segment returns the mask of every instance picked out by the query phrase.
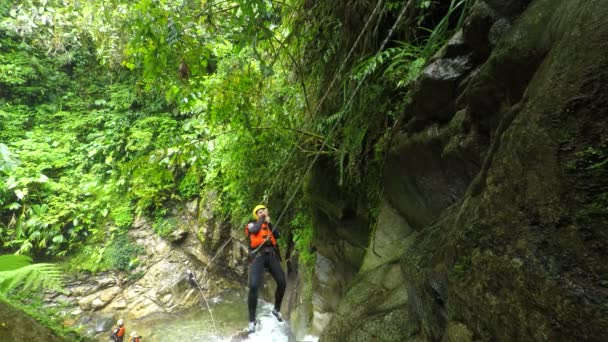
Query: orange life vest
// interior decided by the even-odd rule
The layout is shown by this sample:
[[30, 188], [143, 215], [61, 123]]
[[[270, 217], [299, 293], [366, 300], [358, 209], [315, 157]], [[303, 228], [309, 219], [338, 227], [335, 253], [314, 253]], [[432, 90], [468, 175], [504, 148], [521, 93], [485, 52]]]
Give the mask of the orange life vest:
[[125, 328], [124, 326], [125, 325], [121, 326], [118, 330], [116, 334], [117, 337], [123, 337], [125, 333]]
[[250, 247], [253, 249], [258, 247], [265, 242], [267, 237], [269, 236], [271, 237], [267, 240], [271, 242], [272, 246], [276, 246], [276, 241], [274, 235], [269, 227], [268, 223], [264, 222], [260, 230], [256, 233], [249, 233], [248, 223], [245, 227], [245, 235], [249, 238], [250, 242]]
[[140, 342], [140, 341], [139, 337], [134, 337], [129, 341], [132, 342]]

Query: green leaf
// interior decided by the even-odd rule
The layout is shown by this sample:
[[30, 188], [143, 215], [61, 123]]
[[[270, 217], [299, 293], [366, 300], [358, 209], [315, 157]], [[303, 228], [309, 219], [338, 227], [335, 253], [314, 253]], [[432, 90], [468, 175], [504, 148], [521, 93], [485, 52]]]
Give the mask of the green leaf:
[[21, 200], [27, 195], [28, 191], [26, 188], [24, 189], [18, 189], [14, 191], [15, 194], [19, 200]]
[[6, 182], [6, 188], [10, 190], [18, 186], [19, 185], [19, 181], [13, 177], [9, 177], [9, 178]]
[[14, 202], [10, 204], [5, 206], [4, 208], [11, 210], [16, 210], [20, 208], [21, 206], [22, 205], [16, 202]]
[[32, 263], [31, 257], [23, 255], [0, 255], [0, 272], [12, 270], [24, 267]]

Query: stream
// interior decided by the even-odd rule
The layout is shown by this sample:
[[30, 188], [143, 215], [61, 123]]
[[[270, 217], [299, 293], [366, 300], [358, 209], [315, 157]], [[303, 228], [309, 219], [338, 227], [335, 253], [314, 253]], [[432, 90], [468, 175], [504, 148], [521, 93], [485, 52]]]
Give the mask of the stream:
[[[192, 341], [226, 342], [231, 341], [252, 341], [295, 342], [296, 338], [291, 329], [289, 322], [278, 323], [271, 314], [272, 304], [259, 299], [257, 311], [258, 324], [256, 332], [247, 336], [244, 332], [248, 324], [247, 315], [247, 293], [230, 292], [218, 297], [209, 299], [210, 313], [203, 299], [198, 307], [176, 314], [158, 314], [149, 316], [143, 319], [125, 322], [126, 330], [126, 337], [130, 337], [135, 330], [143, 342]], [[97, 341], [107, 342], [110, 334], [106, 332], [97, 336]], [[301, 341], [313, 342], [317, 341], [317, 337], [308, 337]]]

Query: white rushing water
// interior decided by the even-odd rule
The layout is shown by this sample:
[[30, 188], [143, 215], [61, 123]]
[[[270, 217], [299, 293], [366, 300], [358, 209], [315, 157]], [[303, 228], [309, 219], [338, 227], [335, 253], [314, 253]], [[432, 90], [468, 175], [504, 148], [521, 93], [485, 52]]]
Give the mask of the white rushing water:
[[[220, 298], [215, 298], [210, 301], [211, 310], [213, 315], [213, 320], [203, 300], [200, 306], [180, 314], [162, 314], [135, 321], [126, 321], [127, 337], [135, 330], [142, 338], [142, 342], [202, 341], [209, 342], [227, 342], [231, 341], [270, 342], [314, 342], [319, 340], [315, 337], [307, 337], [297, 341], [288, 321], [280, 323], [272, 316], [271, 311], [273, 307], [270, 303], [260, 300], [258, 305], [257, 314], [258, 323], [256, 332], [248, 335], [243, 333], [248, 324], [247, 313], [246, 293], [227, 293]], [[107, 337], [103, 336], [97, 341], [107, 341]]]

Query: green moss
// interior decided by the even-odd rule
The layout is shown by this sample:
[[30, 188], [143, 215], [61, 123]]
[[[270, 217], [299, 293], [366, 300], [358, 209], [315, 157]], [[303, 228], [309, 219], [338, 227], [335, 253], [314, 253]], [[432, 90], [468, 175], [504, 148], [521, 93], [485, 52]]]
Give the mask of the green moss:
[[115, 202], [111, 209], [110, 216], [118, 228], [128, 228], [132, 224], [133, 220], [133, 209], [129, 201], [124, 197], [122, 198], [125, 200]]
[[296, 228], [292, 229], [293, 237], [293, 241], [295, 245], [295, 249], [298, 253], [299, 257], [299, 261], [309, 269], [313, 267], [316, 253], [312, 253], [312, 245], [314, 232], [310, 216], [303, 211], [299, 211], [291, 222], [291, 226]]
[[210, 222], [210, 219], [204, 215], [200, 215], [200, 212], [197, 226], [196, 235], [199, 241], [202, 243], [206, 241], [205, 230], [206, 225]]
[[178, 227], [177, 219], [173, 217], [163, 218], [165, 217], [157, 217], [154, 222], [152, 226], [155, 232], [162, 237], [167, 237]]
[[107, 261], [103, 257], [105, 247], [92, 244], [88, 244], [83, 246], [68, 256], [64, 264], [66, 271], [75, 273], [84, 272], [96, 273], [109, 270], [110, 267]]
[[456, 263], [453, 267], [453, 271], [458, 275], [464, 275], [467, 270], [469, 266], [469, 263], [463, 260]]
[[[21, 297], [12, 296], [10, 302], [0, 297], [0, 330], [0, 336], [10, 336], [15, 337], [15, 330], [9, 333], [1, 331], [6, 328], [11, 328], [18, 331], [19, 330], [28, 329], [27, 334], [31, 336], [36, 335], [36, 338], [46, 341], [88, 341], [81, 331], [71, 327], [67, 327], [63, 325], [65, 307], [60, 306], [54, 307], [46, 307], [45, 304], [39, 296], [35, 294], [28, 294], [27, 296]], [[19, 328], [11, 327], [15, 324], [19, 324]], [[22, 313], [28, 314], [26, 318]]]
[[127, 234], [123, 232], [114, 237], [114, 239], [106, 242], [105, 246], [100, 246], [92, 244], [85, 245], [76, 252], [68, 257], [64, 265], [65, 269], [69, 272], [88, 272], [95, 273], [112, 270], [117, 271], [130, 271], [137, 267], [140, 262], [139, 258], [144, 252], [143, 246], [135, 245], [129, 238]]
[[468, 327], [461, 323], [457, 322], [449, 322], [447, 327], [445, 335], [441, 342], [468, 342], [473, 341], [473, 336], [472, 332], [468, 328]]
[[200, 191], [200, 180], [198, 174], [195, 170], [191, 168], [179, 183], [178, 188], [179, 193], [183, 200], [187, 200], [191, 199], [199, 195]]
[[133, 283], [140, 279], [145, 275], [145, 271], [141, 270], [143, 271], [133, 272], [135, 273], [129, 273], [127, 277], [127, 283]]
[[116, 237], [111, 245], [108, 246], [103, 255], [104, 260], [106, 261], [110, 269], [120, 271], [130, 271], [137, 267], [140, 261], [139, 258], [144, 252], [143, 246], [137, 245], [131, 242], [127, 234], [121, 234]]

